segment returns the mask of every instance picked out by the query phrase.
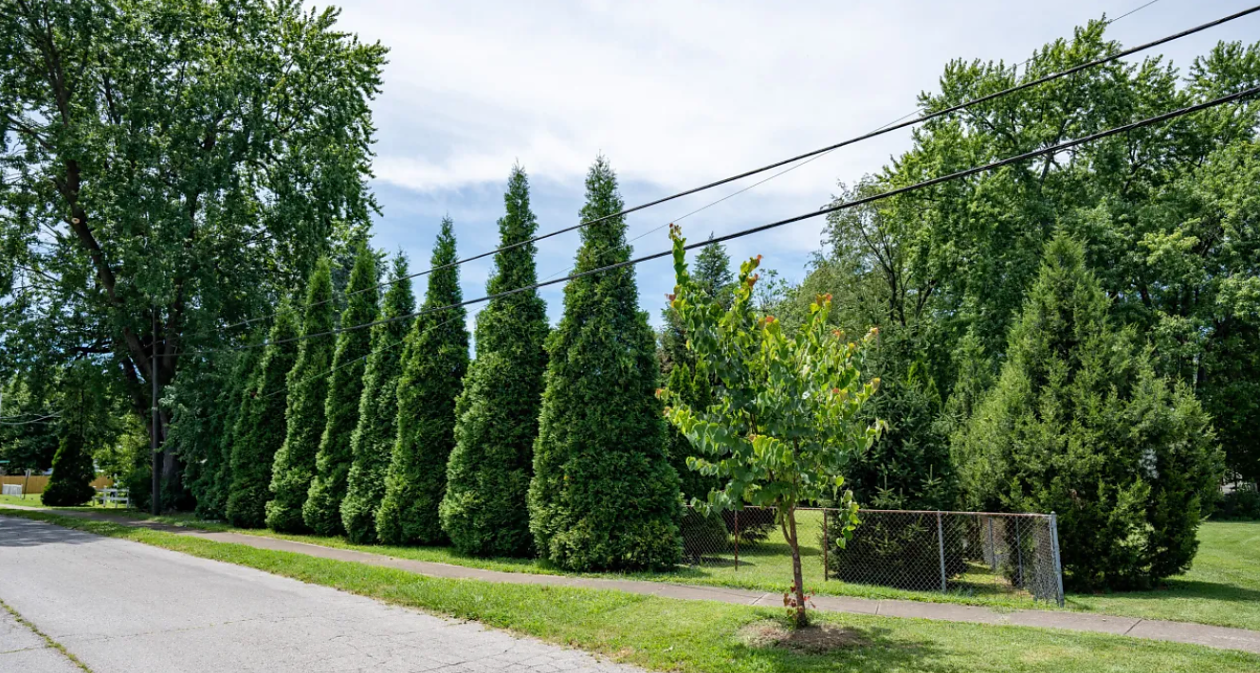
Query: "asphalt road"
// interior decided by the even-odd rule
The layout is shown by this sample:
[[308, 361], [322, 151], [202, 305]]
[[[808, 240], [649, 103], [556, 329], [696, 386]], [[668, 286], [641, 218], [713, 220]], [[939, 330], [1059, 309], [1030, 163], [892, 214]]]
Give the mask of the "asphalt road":
[[[106, 538], [29, 520], [0, 516], [0, 598], [26, 621], [71, 652], [95, 673], [264, 671], [272, 673], [435, 671], [446, 673], [496, 671], [549, 673], [558, 671], [631, 672], [638, 669], [601, 662], [590, 655], [466, 623], [457, 622], [247, 568], [202, 559], [128, 541]], [[80, 670], [0, 608], [0, 671], [61, 673]]]

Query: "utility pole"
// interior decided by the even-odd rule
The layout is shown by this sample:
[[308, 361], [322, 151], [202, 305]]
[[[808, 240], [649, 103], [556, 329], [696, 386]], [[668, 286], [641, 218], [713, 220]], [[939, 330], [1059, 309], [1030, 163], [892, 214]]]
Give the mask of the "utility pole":
[[152, 351], [150, 367], [151, 387], [151, 448], [152, 452], [151, 499], [151, 511], [153, 515], [159, 515], [161, 510], [160, 496], [161, 468], [158, 444], [159, 420], [158, 397], [157, 324], [157, 311], [156, 304], [152, 306]]

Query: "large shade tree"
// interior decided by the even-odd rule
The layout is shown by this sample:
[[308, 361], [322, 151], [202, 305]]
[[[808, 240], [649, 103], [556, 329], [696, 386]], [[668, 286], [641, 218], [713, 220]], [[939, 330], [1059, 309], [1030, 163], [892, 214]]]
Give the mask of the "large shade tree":
[[[160, 399], [187, 353], [220, 338], [214, 329], [265, 310], [306, 275], [316, 259], [367, 226], [375, 205], [367, 189], [373, 129], [369, 104], [379, 90], [384, 47], [364, 44], [336, 28], [337, 10], [308, 10], [290, 1], [194, 2], [135, 0], [58, 2], [26, 0], [6, 3], [0, 11], [0, 245], [0, 295], [5, 295], [3, 351], [25, 367], [40, 367], [49, 359], [85, 353], [108, 355], [136, 413], [147, 419], [153, 381]], [[166, 453], [161, 472], [170, 480], [179, 468], [173, 453]], [[164, 409], [151, 433], [160, 438], [169, 416]]]

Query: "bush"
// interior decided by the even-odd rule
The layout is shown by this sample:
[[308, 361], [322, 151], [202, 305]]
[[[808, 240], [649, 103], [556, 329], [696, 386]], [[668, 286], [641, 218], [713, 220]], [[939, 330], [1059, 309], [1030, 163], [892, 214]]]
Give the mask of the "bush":
[[1222, 493], [1216, 504], [1215, 510], [1212, 518], [1216, 520], [1233, 520], [1260, 521], [1260, 491], [1255, 484], [1242, 483], [1237, 485], [1233, 491]]
[[63, 436], [53, 460], [52, 475], [42, 495], [43, 504], [51, 506], [78, 506], [87, 504], [94, 498], [95, 490], [90, 483], [95, 476], [84, 433], [71, 427]]

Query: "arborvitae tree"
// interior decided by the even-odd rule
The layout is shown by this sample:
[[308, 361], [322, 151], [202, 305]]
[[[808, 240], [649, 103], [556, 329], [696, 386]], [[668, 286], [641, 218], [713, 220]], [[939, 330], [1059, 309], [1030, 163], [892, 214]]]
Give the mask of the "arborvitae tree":
[[[356, 329], [338, 334], [325, 408], [326, 424], [321, 438], [316, 461], [316, 474], [302, 510], [303, 519], [309, 528], [320, 535], [336, 535], [344, 532], [340, 509], [347, 488], [347, 478], [352, 460], [351, 438], [357, 425], [367, 357], [371, 351], [371, 330]], [[368, 245], [362, 244], [358, 249], [347, 287], [348, 305], [341, 317], [342, 328], [373, 322], [377, 318], [379, 293], [376, 256]]]
[[[240, 419], [251, 390], [255, 372], [263, 350], [259, 348], [249, 348], [235, 354], [235, 360], [230, 380], [226, 382], [224, 401], [221, 409], [215, 412], [222, 414], [221, 435], [214, 439], [208, 448], [207, 463], [202, 478], [207, 481], [202, 487], [201, 494], [197, 496], [196, 514], [203, 519], [221, 520], [226, 518], [226, 506], [232, 480], [231, 461], [232, 447], [243, 431]], [[255, 334], [255, 340], [261, 336]]]
[[274, 458], [271, 484], [272, 498], [266, 505], [266, 523], [270, 529], [286, 532], [300, 532], [305, 530], [302, 511], [315, 471], [319, 443], [326, 420], [325, 413], [328, 385], [328, 372], [333, 354], [334, 342], [326, 333], [333, 329], [335, 316], [330, 264], [326, 258], [317, 263], [308, 282], [302, 333], [305, 338], [299, 342], [297, 359], [287, 378], [286, 439]]
[[42, 495], [42, 503], [51, 506], [79, 506], [89, 503], [96, 493], [91, 483], [95, 477], [92, 449], [94, 432], [93, 423], [98, 419], [105, 392], [93, 385], [95, 379], [83, 363], [71, 367], [66, 380], [69, 389], [64, 395], [63, 402], [60, 444], [52, 461], [52, 475]]
[[958, 436], [959, 469], [971, 475], [963, 480], [975, 505], [1012, 511], [1057, 512], [1065, 580], [1081, 588], [1147, 586], [1150, 582], [1186, 570], [1197, 548], [1195, 533], [1205, 506], [1211, 501], [1221, 475], [1221, 458], [1207, 417], [1189, 388], [1156, 376], [1147, 350], [1135, 346], [1132, 332], [1113, 330], [1107, 318], [1109, 300], [1094, 275], [1085, 268], [1083, 246], [1061, 235], [1048, 244], [1042, 269], [1010, 334], [1006, 360], [997, 384], [980, 404], [967, 427]]
[[[662, 405], [655, 395], [659, 376], [652, 331], [638, 306], [633, 267], [623, 267], [572, 280], [565, 288], [565, 313], [557, 329], [548, 336], [548, 365], [529, 496], [530, 526], [539, 555], [561, 567], [579, 570], [649, 568], [674, 564], [681, 554], [679, 478], [670, 464]], [[629, 259], [624, 218], [615, 217], [584, 228], [575, 269], [578, 273]], [[579, 215], [584, 222], [618, 213], [623, 208], [614, 173], [602, 155], [592, 167], [586, 179], [587, 202]]]
[[[477, 356], [465, 378], [464, 390], [457, 401], [456, 445], [447, 464], [447, 492], [439, 508], [442, 526], [459, 552], [484, 556], [520, 556], [528, 554], [532, 546], [526, 505], [546, 362], [545, 340], [549, 330], [544, 301], [532, 290], [494, 299], [477, 315], [476, 340]], [[506, 215], [498, 221], [502, 247], [517, 244], [532, 237], [538, 225], [529, 205], [529, 186], [525, 171], [519, 165], [513, 169], [505, 199]], [[487, 285], [487, 294], [496, 294], [536, 283], [535, 245], [526, 243], [496, 254], [495, 271]]]
[[365, 368], [363, 392], [360, 401], [357, 426], [351, 438], [352, 465], [347, 477], [347, 492], [341, 504], [342, 525], [349, 539], [357, 543], [376, 542], [376, 513], [385, 494], [385, 481], [395, 437], [396, 422], [398, 414], [397, 385], [401, 370], [401, 347], [408, 330], [408, 320], [399, 318], [414, 312], [414, 298], [406, 259], [400, 252], [394, 260], [390, 284], [385, 296], [379, 320], [386, 321], [372, 328], [372, 350]]
[[[435, 544], [445, 540], [437, 511], [446, 490], [446, 466], [454, 444], [455, 406], [469, 362], [469, 338], [466, 326], [466, 311], [462, 307], [420, 315], [407, 337], [402, 376], [399, 382], [397, 438], [393, 448], [386, 484], [386, 495], [377, 514], [377, 532], [381, 541], [390, 544]], [[452, 220], [444, 217], [432, 257], [431, 268], [438, 269], [430, 274], [423, 311], [461, 303], [458, 266], [450, 266], [457, 259]]]
[[265, 522], [265, 506], [270, 497], [270, 487], [274, 457], [285, 439], [286, 379], [296, 359], [298, 344], [294, 339], [298, 332], [298, 315], [286, 301], [281, 304], [270, 333], [270, 342], [260, 359], [237, 423], [237, 436], [231, 451], [231, 481], [226, 508], [226, 518], [232, 525], [248, 528], [262, 527]]

